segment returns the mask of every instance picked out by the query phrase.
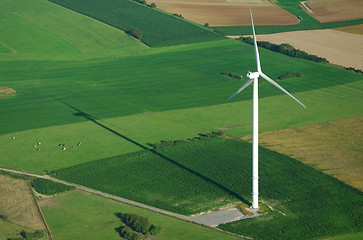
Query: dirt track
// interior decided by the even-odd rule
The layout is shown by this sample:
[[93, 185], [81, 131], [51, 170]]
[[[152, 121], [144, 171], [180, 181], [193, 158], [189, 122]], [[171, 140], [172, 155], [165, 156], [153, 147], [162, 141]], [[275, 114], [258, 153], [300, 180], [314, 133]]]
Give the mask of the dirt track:
[[199, 0], [195, 1], [189, 0], [151, 0], [147, 1], [156, 3], [157, 7], [168, 12], [180, 14], [185, 18], [200, 24], [208, 23], [211, 26], [227, 26], [250, 25], [249, 10], [252, 9], [255, 23], [257, 25], [287, 25], [296, 24], [300, 21], [297, 17], [280, 8], [276, 5], [274, 5], [264, 0], [255, 1], [247, 0], [214, 0], [210, 1], [206, 0]]
[[258, 41], [267, 41], [278, 44], [287, 43], [299, 49], [318, 56], [326, 58], [330, 63], [347, 67], [351, 67], [359, 69], [363, 69], [363, 35], [348, 33], [329, 29], [327, 30], [317, 30], [303, 31], [280, 33], [274, 34], [260, 35], [256, 36]]

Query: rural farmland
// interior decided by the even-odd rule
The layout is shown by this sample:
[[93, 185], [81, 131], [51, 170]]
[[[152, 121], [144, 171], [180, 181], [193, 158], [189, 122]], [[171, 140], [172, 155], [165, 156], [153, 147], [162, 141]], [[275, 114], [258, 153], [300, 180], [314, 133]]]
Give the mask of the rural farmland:
[[[132, 0], [89, 1], [81, 0], [0, 0], [0, 239], [49, 239], [53, 240], [140, 239], [182, 240], [217, 239], [359, 239], [363, 237], [362, 149], [363, 79], [360, 49], [362, 17], [340, 19], [321, 21], [304, 11], [297, 0], [211, 0], [186, 1], [182, 0], [158, 0], [154, 1]], [[266, 44], [258, 49], [263, 71], [276, 82], [275, 87], [261, 78], [256, 83], [259, 93], [259, 209], [253, 209], [252, 184], [251, 143], [253, 94], [251, 85], [227, 102], [229, 97], [247, 81], [247, 71], [256, 72], [255, 46], [239, 40], [229, 39], [225, 35], [251, 35], [249, 8], [253, 11], [257, 33], [292, 41], [296, 38], [305, 42], [307, 53], [299, 52], [291, 46]], [[305, 110], [276, 87], [280, 85], [305, 105]], [[345, 8], [355, 8], [354, 0], [346, 0]], [[324, 5], [324, 1], [310, 1], [330, 9], [332, 4]], [[336, 62], [321, 51], [327, 52], [343, 62]], [[257, 41], [265, 40], [263, 35], [257, 35]], [[330, 61], [313, 61], [325, 57]]]

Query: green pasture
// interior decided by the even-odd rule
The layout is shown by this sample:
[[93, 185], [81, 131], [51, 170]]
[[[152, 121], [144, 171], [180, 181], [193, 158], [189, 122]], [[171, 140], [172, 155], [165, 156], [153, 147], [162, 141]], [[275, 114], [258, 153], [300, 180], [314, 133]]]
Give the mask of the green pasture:
[[[85, 122], [22, 131], [0, 135], [0, 145], [4, 147], [0, 153], [0, 166], [40, 173], [100, 159], [127, 153], [135, 152], [142, 149], [139, 145], [149, 147], [148, 143], [154, 143], [160, 141], [191, 138], [200, 133], [222, 130], [229, 135], [242, 136], [252, 133], [252, 100], [248, 100], [203, 107], [156, 112], [104, 119], [84, 118]], [[361, 104], [362, 100], [363, 80], [352, 83], [298, 93], [294, 95], [306, 105], [307, 109], [302, 108], [287, 96], [282, 95], [260, 99], [260, 131], [268, 131], [307, 125], [362, 115]], [[251, 86], [235, 98], [237, 100], [252, 91]], [[64, 152], [58, 144], [65, 144], [66, 149]], [[74, 109], [73, 113], [78, 113]], [[80, 146], [76, 145], [81, 142]]]
[[[146, 54], [123, 57], [115, 59], [97, 59], [78, 61], [0, 61], [0, 77], [1, 85], [9, 87], [17, 91], [17, 96], [10, 98], [0, 99], [1, 104], [0, 115], [1, 134], [30, 129], [86, 121], [85, 113], [96, 119], [125, 116], [145, 112], [156, 112], [169, 110], [207, 106], [226, 103], [227, 98], [245, 82], [221, 75], [222, 72], [239, 72], [244, 75], [249, 70], [255, 70], [254, 54], [252, 46], [232, 40], [226, 40], [213, 43], [206, 43], [199, 47], [191, 46], [172, 48], [147, 52]], [[303, 77], [278, 81], [280, 84], [293, 94], [300, 92], [339, 85], [362, 80], [363, 76], [337, 67], [292, 58], [266, 50], [261, 49], [262, 66], [264, 71], [272, 78], [276, 78], [287, 72], [297, 71], [302, 73]], [[260, 85], [260, 98], [284, 94], [270, 84], [264, 83]], [[231, 101], [251, 100], [251, 91], [246, 91], [237, 98]]]
[[36, 230], [22, 226], [16, 224], [0, 218], [0, 239], [21, 238], [20, 232], [24, 230], [28, 232], [33, 232]]
[[115, 229], [121, 226], [121, 220], [114, 214], [121, 213], [133, 213], [148, 218], [150, 222], [161, 227], [161, 234], [156, 237], [161, 240], [171, 240], [176, 239], [181, 240], [218, 239], [222, 240], [235, 239], [241, 239], [226, 233], [223, 233], [214, 229], [206, 227], [163, 215], [147, 210], [135, 207], [94, 195], [85, 193], [80, 191], [75, 191], [69, 193], [60, 195], [41, 201], [40, 204], [52, 234], [55, 239], [87, 239], [91, 240], [100, 239], [121, 239]]
[[[242, 201], [246, 202], [251, 200], [251, 144], [244, 142], [219, 138], [214, 138], [160, 148], [152, 151], [148, 150], [101, 160], [56, 171], [51, 174], [56, 177], [164, 209], [184, 214], [192, 214], [235, 202]], [[279, 211], [254, 219], [237, 222], [221, 226], [225, 230], [246, 236], [251, 236], [257, 239], [308, 239], [360, 232], [363, 226], [361, 219], [363, 215], [362, 207], [363, 199], [363, 193], [350, 186], [284, 155], [260, 147], [260, 154], [259, 173], [260, 179], [260, 195], [261, 199]]]
[[154, 47], [167, 46], [217, 40], [225, 38], [200, 26], [187, 22], [177, 17], [128, 0], [100, 1], [102, 0], [78, 0], [74, 1], [66, 0], [51, 0], [52, 2], [73, 10], [125, 31], [129, 31], [134, 28], [139, 28], [142, 32], [142, 41], [148, 45]]
[[[18, 54], [0, 54], [0, 60], [48, 59], [91, 58], [113, 55], [128, 55], [138, 51], [148, 49], [145, 45], [133, 39], [120, 30], [83, 15], [77, 13], [45, 0], [22, 1], [20, 0], [9, 1], [5, 0], [0, 0], [0, 30], [2, 33], [0, 41], [16, 50]], [[0, 43], [0, 53], [4, 47]]]
[[[302, 17], [301, 21], [297, 24], [293, 25], [259, 25], [255, 26], [256, 34], [266, 34], [282, 32], [295, 31], [307, 30], [322, 29], [327, 29], [340, 27], [354, 25], [363, 24], [363, 19], [359, 19], [343, 21], [333, 22], [321, 23], [317, 20], [305, 12], [300, 6], [301, 1], [297, 0], [277, 0], [277, 5], [297, 17]], [[215, 31], [224, 35], [251, 35], [251, 26], [223, 26], [221, 27], [212, 27]], [[244, 14], [249, 14], [249, 12], [245, 12]]]

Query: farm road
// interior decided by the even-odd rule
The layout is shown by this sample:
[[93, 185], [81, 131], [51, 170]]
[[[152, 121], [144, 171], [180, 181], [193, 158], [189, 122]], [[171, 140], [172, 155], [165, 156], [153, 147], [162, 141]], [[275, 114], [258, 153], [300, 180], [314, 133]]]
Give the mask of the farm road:
[[197, 223], [211, 227], [215, 227], [222, 224], [239, 220], [249, 218], [240, 213], [236, 208], [218, 211], [213, 212], [197, 216], [190, 217], [178, 214], [157, 208], [147, 205], [113, 195], [93, 189], [80, 185], [68, 182], [51, 177], [47, 175], [41, 175], [29, 173], [24, 172], [10, 169], [0, 168], [0, 171], [8, 172], [16, 174], [24, 175], [33, 177], [45, 179], [56, 182], [61, 183], [65, 185], [72, 186], [80, 190], [102, 196], [111, 199], [134, 206], [146, 209], [169, 216], [188, 221], [192, 222]]

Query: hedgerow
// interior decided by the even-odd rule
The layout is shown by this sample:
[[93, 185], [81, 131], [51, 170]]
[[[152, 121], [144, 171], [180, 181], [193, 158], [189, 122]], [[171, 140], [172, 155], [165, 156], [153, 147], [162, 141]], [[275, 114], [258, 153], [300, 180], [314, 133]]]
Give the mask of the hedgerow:
[[[309, 54], [308, 53], [295, 48], [294, 47], [290, 45], [285, 43], [281, 44], [275, 44], [265, 41], [257, 41], [257, 45], [260, 47], [276, 52], [281, 53], [288, 56], [296, 58], [300, 58], [316, 62], [324, 63], [328, 63], [328, 60], [324, 58], [319, 57], [315, 55]], [[242, 38], [238, 38], [243, 42], [253, 45], [254, 43], [253, 38], [249, 37], [240, 37]]]
[[278, 77], [279, 80], [288, 79], [286, 78], [301, 77], [302, 75], [302, 73], [294, 71], [295, 72], [289, 73], [287, 73], [282, 75]]
[[117, 229], [121, 237], [131, 240], [133, 240], [142, 239], [142, 235], [155, 235], [159, 234], [161, 230], [160, 227], [154, 225], [150, 223], [148, 219], [137, 215], [136, 214], [124, 213], [120, 213], [118, 214], [117, 214], [124, 225]]

